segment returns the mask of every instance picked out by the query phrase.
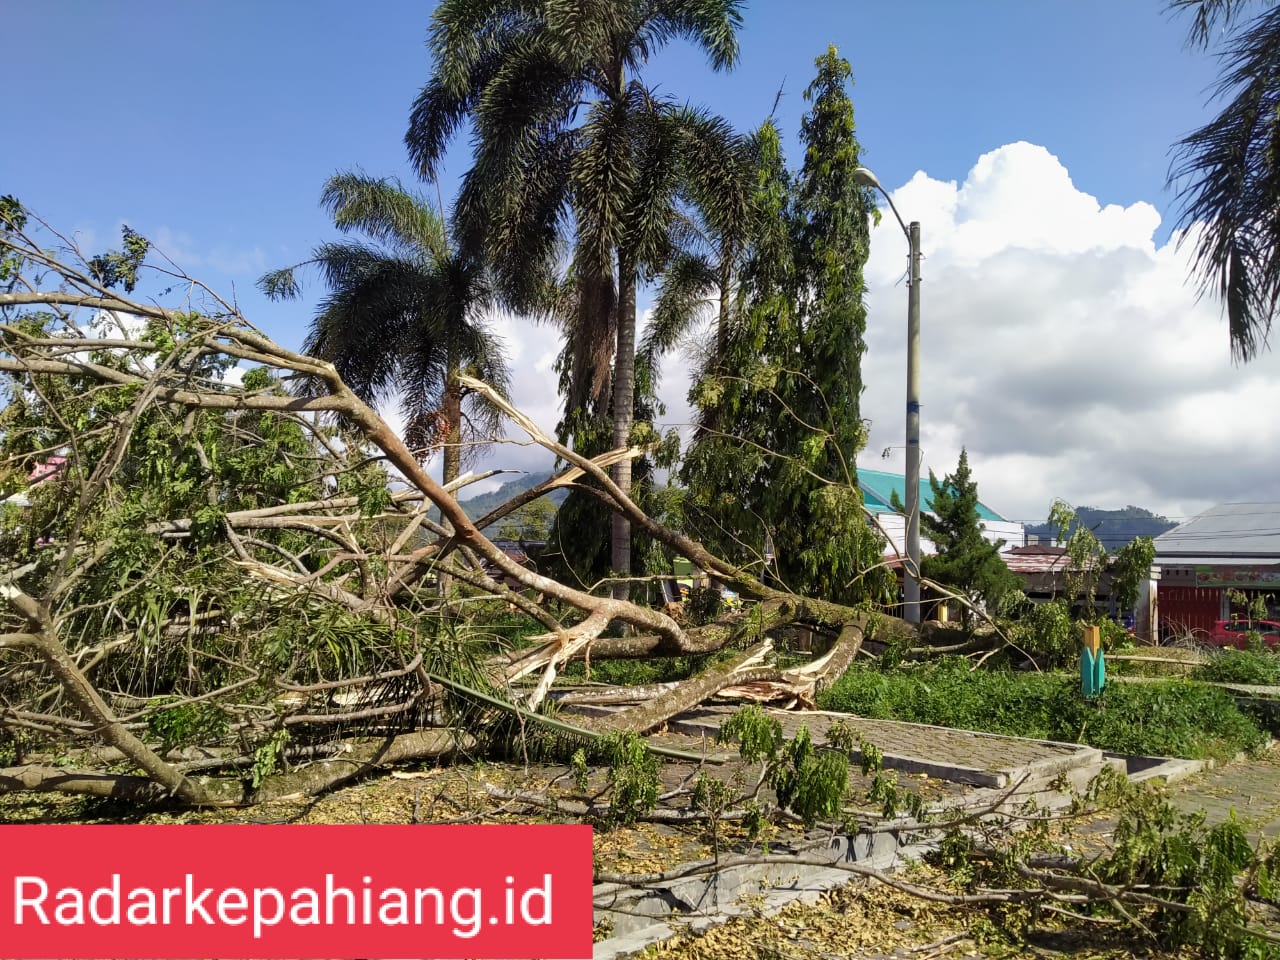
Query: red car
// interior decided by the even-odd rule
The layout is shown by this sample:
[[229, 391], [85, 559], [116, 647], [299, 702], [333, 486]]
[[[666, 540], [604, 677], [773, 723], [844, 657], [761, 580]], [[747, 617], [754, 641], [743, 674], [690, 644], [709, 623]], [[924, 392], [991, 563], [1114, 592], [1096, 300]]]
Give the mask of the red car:
[[1280, 645], [1280, 622], [1265, 620], [1232, 620], [1228, 621], [1220, 620], [1215, 623], [1209, 642], [1218, 646], [1232, 646], [1243, 649], [1246, 645], [1249, 632], [1254, 631], [1261, 634], [1263, 641], [1268, 647]]

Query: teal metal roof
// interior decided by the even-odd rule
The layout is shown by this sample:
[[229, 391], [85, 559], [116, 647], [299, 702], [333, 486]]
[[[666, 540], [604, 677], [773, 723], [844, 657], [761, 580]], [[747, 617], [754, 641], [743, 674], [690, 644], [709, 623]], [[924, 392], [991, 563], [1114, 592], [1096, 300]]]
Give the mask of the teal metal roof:
[[[894, 491], [905, 505], [905, 476], [881, 471], [864, 469], [859, 467], [857, 473], [859, 483], [867, 509], [873, 513], [892, 512], [891, 497]], [[927, 476], [920, 480], [920, 501], [924, 511], [932, 513], [932, 489]], [[978, 508], [979, 518], [983, 520], [1002, 521], [1006, 519], [979, 501]]]

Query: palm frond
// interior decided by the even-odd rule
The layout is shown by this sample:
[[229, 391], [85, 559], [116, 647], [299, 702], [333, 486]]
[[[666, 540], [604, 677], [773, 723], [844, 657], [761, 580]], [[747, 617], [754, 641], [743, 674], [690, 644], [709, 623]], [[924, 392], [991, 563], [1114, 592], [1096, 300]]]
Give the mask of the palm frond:
[[356, 173], [342, 173], [331, 177], [323, 186], [320, 205], [332, 216], [335, 227], [343, 231], [358, 231], [407, 255], [428, 256], [443, 259], [449, 255], [448, 240], [443, 220], [428, 200], [417, 194], [408, 192], [397, 180], [375, 178]]
[[1188, 44], [1200, 47], [1209, 47], [1214, 41], [1216, 33], [1228, 31], [1246, 6], [1252, 5], [1253, 0], [1169, 0], [1168, 9], [1175, 14], [1189, 12], [1192, 17], [1192, 23], [1188, 33]]
[[1193, 270], [1202, 291], [1222, 300], [1227, 314], [1232, 355], [1237, 361], [1249, 361], [1265, 346], [1280, 300], [1280, 8], [1274, 8], [1253, 19], [1234, 37], [1224, 55], [1228, 67], [1217, 92], [1229, 100], [1219, 115], [1178, 144], [1169, 183], [1181, 185], [1178, 193], [1181, 209], [1178, 226], [1189, 231], [1181, 239], [1194, 239]]
[[657, 100], [637, 81], [632, 81], [630, 95], [631, 105], [632, 147], [636, 177], [625, 220], [626, 241], [641, 266], [653, 275], [661, 271], [672, 252], [672, 227], [676, 217], [676, 201], [682, 183], [681, 146], [685, 131], [679, 121], [679, 115], [670, 104]]
[[738, 134], [725, 119], [702, 109], [686, 105], [673, 111], [672, 121], [681, 131], [681, 152], [682, 176], [690, 199], [701, 212], [713, 232], [721, 237], [733, 238], [736, 247], [745, 244], [751, 225], [751, 199], [755, 184], [755, 173], [758, 151], [754, 138]]
[[434, 180], [448, 144], [475, 108], [478, 96], [504, 62], [504, 51], [512, 37], [519, 37], [537, 16], [536, 2], [523, 3], [512, 0], [497, 4], [489, 0], [444, 0], [434, 12], [428, 44], [436, 66], [431, 78], [415, 98], [405, 139], [411, 161], [424, 179]]
[[598, 270], [600, 264], [608, 263], [623, 240], [628, 206], [637, 177], [629, 119], [629, 105], [626, 101], [614, 102], [600, 101], [592, 105], [572, 159], [572, 203], [577, 229], [576, 258]]
[[301, 285], [296, 276], [297, 268], [303, 264], [293, 266], [270, 271], [262, 275], [257, 282], [257, 286], [263, 294], [271, 300], [295, 299], [301, 294]]
[[683, 252], [676, 256], [663, 274], [652, 314], [638, 351], [652, 369], [655, 387], [660, 359], [677, 346], [698, 324], [712, 316], [718, 283], [716, 266], [706, 257]]
[[730, 69], [736, 64], [739, 51], [737, 35], [742, 26], [743, 0], [659, 0], [655, 5], [655, 12], [646, 25], [646, 31], [659, 46], [673, 39], [682, 38], [700, 47], [708, 54], [712, 67], [716, 70]]

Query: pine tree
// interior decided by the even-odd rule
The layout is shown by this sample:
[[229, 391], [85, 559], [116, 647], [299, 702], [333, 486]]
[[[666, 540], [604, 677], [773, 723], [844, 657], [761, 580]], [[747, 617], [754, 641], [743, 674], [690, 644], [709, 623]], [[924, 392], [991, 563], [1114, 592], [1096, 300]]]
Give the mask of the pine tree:
[[696, 534], [717, 550], [744, 563], [759, 560], [767, 537], [776, 549], [776, 575], [788, 589], [849, 602], [880, 596], [887, 585], [880, 566], [882, 543], [866, 523], [856, 477], [855, 456], [866, 440], [859, 407], [866, 318], [862, 269], [868, 254], [871, 199], [854, 178], [859, 152], [848, 89], [851, 68], [832, 48], [816, 60], [817, 76], [804, 94], [811, 104], [800, 133], [807, 154], [798, 174], [787, 171], [776, 129], [767, 123], [757, 135], [758, 169], [753, 207], [755, 228], [744, 265], [723, 357], [717, 349], [691, 393], [700, 425], [681, 476], [690, 490], [685, 511]]
[[[933, 515], [921, 513], [922, 531], [935, 545], [937, 555], [923, 559], [922, 570], [925, 577], [952, 588], [966, 596], [971, 602], [988, 610], [999, 610], [1019, 588], [1019, 581], [998, 555], [1004, 541], [991, 542], [984, 538], [978, 507], [977, 485], [971, 476], [966, 450], [962, 449], [956, 471], [940, 482], [930, 470]], [[967, 630], [972, 624], [972, 612], [967, 606], [962, 609], [963, 624]]]

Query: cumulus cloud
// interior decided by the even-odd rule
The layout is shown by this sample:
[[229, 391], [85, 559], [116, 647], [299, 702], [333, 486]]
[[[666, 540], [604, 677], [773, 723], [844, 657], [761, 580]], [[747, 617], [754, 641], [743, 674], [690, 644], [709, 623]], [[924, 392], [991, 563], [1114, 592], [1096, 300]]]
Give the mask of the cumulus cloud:
[[[922, 222], [922, 445], [924, 465], [940, 475], [954, 468], [961, 446], [967, 447], [983, 499], [1011, 519], [1041, 521], [1054, 497], [1102, 508], [1138, 504], [1175, 517], [1191, 515], [1213, 502], [1233, 500], [1280, 500], [1280, 475], [1275, 468], [1280, 426], [1270, 412], [1280, 408], [1280, 362], [1270, 353], [1243, 368], [1231, 365], [1225, 321], [1216, 302], [1199, 301], [1188, 277], [1188, 245], [1156, 241], [1161, 216], [1149, 202], [1104, 206], [1074, 185], [1063, 162], [1042, 147], [1019, 141], [981, 156], [963, 183], [937, 181], [921, 172], [891, 193], [903, 218]], [[875, 230], [867, 271], [869, 312], [863, 414], [873, 422], [864, 466], [902, 470], [905, 390], [906, 239], [888, 210]], [[875, 455], [889, 447], [887, 461]]]

